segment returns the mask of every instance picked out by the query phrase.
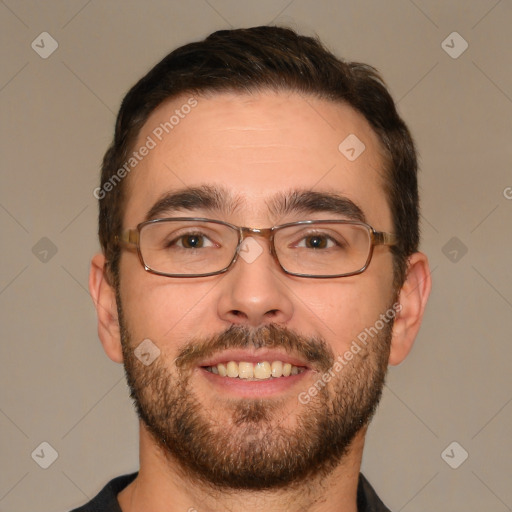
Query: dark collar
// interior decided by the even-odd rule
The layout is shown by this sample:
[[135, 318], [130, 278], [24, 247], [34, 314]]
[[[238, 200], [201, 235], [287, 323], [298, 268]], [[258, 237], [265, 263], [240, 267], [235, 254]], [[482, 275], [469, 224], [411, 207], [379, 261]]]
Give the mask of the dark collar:
[[[95, 498], [83, 506], [72, 511], [73, 512], [122, 512], [117, 499], [117, 495], [135, 479], [138, 473], [134, 473], [126, 475], [120, 476], [110, 481]], [[384, 505], [364, 476], [360, 473], [357, 492], [357, 502], [358, 512], [390, 512], [388, 508]]]

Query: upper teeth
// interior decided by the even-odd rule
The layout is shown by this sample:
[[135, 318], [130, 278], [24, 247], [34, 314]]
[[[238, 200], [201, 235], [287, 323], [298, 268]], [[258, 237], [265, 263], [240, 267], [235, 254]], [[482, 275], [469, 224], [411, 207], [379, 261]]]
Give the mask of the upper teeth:
[[228, 362], [206, 367], [207, 370], [224, 377], [228, 377], [246, 379], [267, 379], [271, 377], [286, 377], [291, 375], [295, 375], [303, 371], [303, 368], [279, 361], [274, 361], [271, 363], [267, 361], [259, 362], [254, 364], [250, 362], [240, 362], [230, 361]]

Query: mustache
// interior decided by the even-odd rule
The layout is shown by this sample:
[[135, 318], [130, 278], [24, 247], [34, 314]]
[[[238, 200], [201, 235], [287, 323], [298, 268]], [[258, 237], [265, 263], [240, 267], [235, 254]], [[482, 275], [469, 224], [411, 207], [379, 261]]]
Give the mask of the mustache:
[[181, 348], [175, 360], [176, 366], [180, 369], [186, 369], [197, 365], [199, 361], [212, 356], [218, 352], [229, 349], [237, 349], [252, 348], [256, 349], [267, 348], [279, 348], [288, 353], [293, 353], [304, 359], [310, 367], [324, 372], [333, 366], [335, 359], [334, 353], [322, 337], [306, 337], [294, 332], [287, 328], [273, 324], [268, 324], [255, 329], [239, 325], [233, 325], [224, 331], [205, 339], [194, 339]]

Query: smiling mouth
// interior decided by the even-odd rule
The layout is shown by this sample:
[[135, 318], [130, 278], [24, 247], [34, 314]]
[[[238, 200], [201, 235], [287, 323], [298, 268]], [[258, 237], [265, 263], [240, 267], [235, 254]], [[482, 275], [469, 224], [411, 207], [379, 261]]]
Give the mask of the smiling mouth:
[[271, 363], [268, 361], [263, 361], [255, 363], [243, 361], [229, 361], [211, 366], [203, 366], [202, 368], [209, 372], [222, 377], [249, 380], [264, 380], [287, 377], [301, 373], [307, 369], [301, 366], [296, 366], [289, 363], [283, 363], [282, 361], [276, 360]]

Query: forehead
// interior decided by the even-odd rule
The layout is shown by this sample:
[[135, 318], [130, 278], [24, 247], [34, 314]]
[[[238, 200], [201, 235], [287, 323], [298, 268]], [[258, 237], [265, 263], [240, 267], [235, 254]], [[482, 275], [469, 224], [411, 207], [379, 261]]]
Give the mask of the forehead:
[[251, 94], [225, 93], [203, 96], [185, 95], [166, 102], [153, 111], [141, 130], [133, 149], [149, 147], [128, 177], [124, 222], [125, 227], [138, 224], [158, 200], [173, 190], [211, 186], [223, 189], [232, 200], [233, 221], [267, 224], [273, 220], [268, 206], [276, 196], [282, 197], [297, 190], [332, 193], [348, 197], [362, 209], [368, 222], [382, 229], [392, 227], [384, 189], [384, 159], [377, 136], [363, 116], [347, 105], [289, 92], [266, 91]]

